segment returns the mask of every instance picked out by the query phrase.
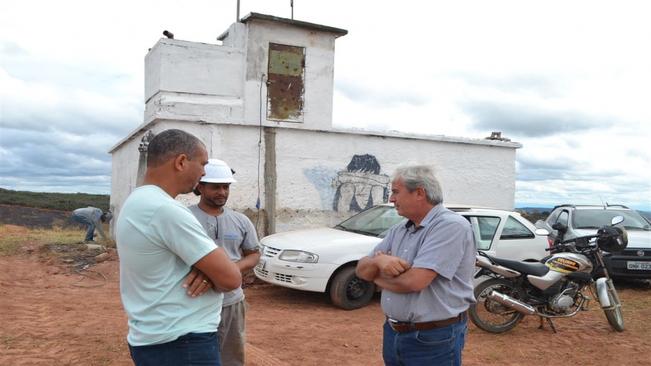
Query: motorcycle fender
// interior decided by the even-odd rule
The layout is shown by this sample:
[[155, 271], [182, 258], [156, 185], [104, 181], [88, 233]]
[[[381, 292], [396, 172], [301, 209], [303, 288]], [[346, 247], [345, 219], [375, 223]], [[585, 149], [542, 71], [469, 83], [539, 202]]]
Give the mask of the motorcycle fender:
[[608, 290], [607, 279], [603, 277], [596, 280], [596, 285], [597, 295], [602, 308], [607, 308], [611, 307], [611, 306], [608, 294]]

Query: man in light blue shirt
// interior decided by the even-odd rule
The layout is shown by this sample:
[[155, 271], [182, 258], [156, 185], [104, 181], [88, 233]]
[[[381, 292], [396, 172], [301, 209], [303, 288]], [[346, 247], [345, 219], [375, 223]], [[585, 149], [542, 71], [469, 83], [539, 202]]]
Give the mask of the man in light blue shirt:
[[[220, 291], [227, 291], [240, 287], [241, 275], [237, 266], [230, 261], [223, 248], [218, 248], [189, 210], [174, 199], [178, 194], [191, 192], [204, 173], [204, 166], [208, 161], [206, 147], [195, 137], [180, 130], [166, 130], [155, 136], [148, 146], [148, 158], [144, 184], [129, 195], [120, 212], [116, 226], [116, 239], [120, 262], [120, 288], [123, 305], [128, 316], [129, 332], [127, 338], [132, 358], [136, 365], [197, 365], [202, 364], [219, 365], [219, 351], [216, 331], [220, 320], [220, 312], [223, 295], [208, 288], [214, 287]], [[184, 281], [194, 267], [205, 275], [184, 289]], [[193, 296], [204, 292], [204, 296]]]
[[397, 169], [393, 179], [390, 200], [395, 205], [397, 213], [408, 219], [394, 226], [368, 256], [361, 259], [357, 267], [357, 275], [361, 278], [373, 282], [383, 289], [381, 303], [386, 319], [383, 340], [383, 358], [386, 365], [461, 365], [461, 354], [464, 346], [467, 329], [466, 311], [474, 301], [472, 280], [474, 269], [476, 247], [472, 230], [467, 219], [443, 207], [440, 184], [428, 166], [410, 166]]

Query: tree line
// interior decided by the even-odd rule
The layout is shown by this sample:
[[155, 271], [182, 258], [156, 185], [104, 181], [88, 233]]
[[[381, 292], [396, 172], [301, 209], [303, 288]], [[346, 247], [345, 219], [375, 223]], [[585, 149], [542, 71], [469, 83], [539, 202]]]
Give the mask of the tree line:
[[39, 192], [17, 191], [0, 188], [0, 204], [21, 206], [66, 211], [71, 211], [77, 208], [91, 206], [99, 208], [105, 211], [109, 209], [110, 195], [79, 193], [57, 193]]

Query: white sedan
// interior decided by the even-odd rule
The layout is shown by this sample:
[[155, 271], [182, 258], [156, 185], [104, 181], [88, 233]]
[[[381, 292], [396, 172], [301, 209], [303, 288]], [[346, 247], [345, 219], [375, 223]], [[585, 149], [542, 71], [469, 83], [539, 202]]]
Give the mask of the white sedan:
[[[355, 269], [358, 260], [369, 253], [384, 236], [390, 227], [406, 219], [398, 215], [392, 204], [383, 204], [364, 211], [346, 220], [333, 228], [323, 228], [293, 231], [274, 234], [261, 239], [262, 256], [254, 271], [259, 279], [277, 285], [305, 291], [328, 292], [332, 301], [335, 305], [344, 309], [353, 309], [365, 306], [371, 299], [375, 290], [375, 284], [356, 278]], [[531, 223], [516, 212], [493, 209], [466, 207], [450, 205], [446, 207], [464, 216], [472, 225], [477, 243], [477, 248], [493, 256], [515, 260], [538, 261], [546, 255], [545, 249], [548, 245], [547, 238], [548, 231], [536, 228]]]

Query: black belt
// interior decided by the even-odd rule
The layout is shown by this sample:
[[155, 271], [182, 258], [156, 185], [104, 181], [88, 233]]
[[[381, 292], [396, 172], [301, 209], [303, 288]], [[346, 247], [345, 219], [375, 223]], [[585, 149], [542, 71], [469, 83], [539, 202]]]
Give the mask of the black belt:
[[391, 328], [395, 331], [399, 333], [409, 332], [413, 331], [422, 330], [428, 330], [445, 327], [462, 321], [467, 318], [467, 313], [464, 311], [455, 317], [447, 319], [425, 322], [405, 322], [397, 321], [387, 317], [387, 321]]

